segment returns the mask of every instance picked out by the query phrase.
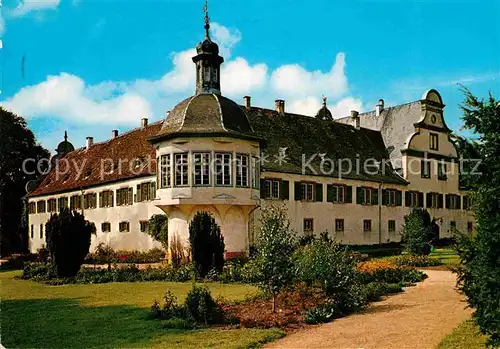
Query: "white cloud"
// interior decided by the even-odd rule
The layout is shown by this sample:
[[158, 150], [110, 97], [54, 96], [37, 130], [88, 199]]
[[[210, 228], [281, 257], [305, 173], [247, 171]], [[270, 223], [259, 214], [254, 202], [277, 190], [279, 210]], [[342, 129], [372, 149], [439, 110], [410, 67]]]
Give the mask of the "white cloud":
[[[331, 111], [333, 118], [339, 118], [344, 117], [349, 115], [351, 110], [355, 110], [360, 112], [364, 111], [363, 105], [361, 100], [351, 97], [347, 97], [340, 100], [335, 103], [328, 103], [327, 106], [330, 111]], [[303, 99], [292, 100], [289, 104], [288, 108], [291, 112], [311, 116], [315, 116], [317, 112], [321, 107], [322, 103], [319, 98], [310, 96]]]
[[15, 8], [8, 13], [14, 17], [20, 17], [25, 15], [31, 12], [37, 12], [43, 10], [54, 9], [58, 7], [60, 3], [60, 0], [21, 0]]
[[118, 124], [132, 123], [143, 117], [151, 117], [151, 108], [149, 102], [137, 94], [131, 93], [126, 93], [108, 98], [103, 94], [98, 98], [89, 98], [88, 94], [95, 97], [100, 88], [95, 88], [91, 86], [85, 86], [85, 82], [79, 77], [65, 73], [55, 76], [49, 76], [46, 80], [39, 84], [23, 88], [11, 98], [2, 103], [5, 108], [25, 117], [53, 116], [78, 123], [94, 123], [105, 124], [109, 123]]
[[239, 57], [232, 61], [231, 61], [224, 65], [221, 71], [221, 81], [222, 85], [221, 88], [223, 93], [232, 96], [246, 94], [256, 89], [263, 87], [267, 79], [267, 74], [268, 68], [266, 64], [257, 64], [252, 66], [243, 58]]
[[[87, 132], [91, 125], [112, 124], [124, 126], [137, 123], [140, 118], [149, 117], [155, 120], [163, 118], [166, 110], [171, 109], [184, 98], [194, 93], [195, 87], [195, 70], [192, 58], [196, 53], [194, 48], [172, 54], [172, 68], [157, 79], [139, 79], [132, 81], [106, 81], [93, 85], [86, 85], [83, 78], [67, 73], [51, 76], [38, 84], [23, 88], [10, 98], [0, 103], [6, 108], [29, 119], [39, 117], [52, 117], [72, 125], [71, 129], [85, 127]], [[309, 71], [299, 65], [283, 65], [271, 71], [265, 63], [252, 64], [242, 57], [227, 60], [221, 68], [221, 86], [223, 94], [232, 98], [239, 103], [242, 95], [251, 95], [255, 105], [274, 108], [274, 100], [278, 98], [286, 98], [287, 110], [296, 113], [313, 116], [321, 106], [321, 95], [328, 96], [328, 107], [336, 118], [348, 115], [351, 109], [362, 111], [362, 101], [347, 95], [348, 85], [345, 73], [345, 55], [339, 52], [329, 72]], [[241, 40], [240, 31], [212, 23], [212, 38], [226, 49], [229, 56], [234, 46]], [[102, 131], [96, 127], [95, 134]]]
[[319, 70], [309, 71], [297, 64], [283, 65], [276, 69], [271, 76], [271, 86], [277, 92], [283, 94], [285, 98], [289, 96], [303, 98], [309, 96], [321, 96], [322, 94], [333, 97], [338, 97], [347, 92], [348, 88], [347, 78], [345, 74], [345, 57], [344, 53], [338, 53], [334, 63], [330, 71], [325, 73]]
[[218, 43], [221, 55], [227, 59], [231, 57], [231, 51], [234, 46], [241, 40], [241, 32], [237, 29], [232, 28], [228, 28], [215, 22], [210, 24], [211, 28], [211, 34], [214, 41]]

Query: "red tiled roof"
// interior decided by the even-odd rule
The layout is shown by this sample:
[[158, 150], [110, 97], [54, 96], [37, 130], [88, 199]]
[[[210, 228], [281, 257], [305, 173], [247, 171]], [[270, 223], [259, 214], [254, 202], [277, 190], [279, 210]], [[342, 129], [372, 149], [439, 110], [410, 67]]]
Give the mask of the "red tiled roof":
[[59, 171], [55, 168], [43, 179], [39, 185], [29, 196], [37, 196], [73, 190], [110, 182], [148, 175], [154, 175], [156, 171], [156, 154], [155, 147], [148, 142], [148, 138], [155, 135], [160, 131], [163, 121], [159, 121], [142, 128], [134, 129], [115, 138], [102, 142], [93, 144], [89, 149], [79, 148], [67, 154], [59, 160]]

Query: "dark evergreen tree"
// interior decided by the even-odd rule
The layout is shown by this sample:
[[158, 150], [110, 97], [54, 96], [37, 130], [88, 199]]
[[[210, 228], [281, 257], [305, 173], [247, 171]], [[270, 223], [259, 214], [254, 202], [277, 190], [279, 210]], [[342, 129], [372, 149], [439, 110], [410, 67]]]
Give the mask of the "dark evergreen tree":
[[223, 236], [221, 235], [220, 228], [216, 223], [212, 215], [207, 212], [198, 212], [193, 218], [189, 226], [189, 238], [191, 249], [193, 263], [200, 277], [205, 277], [210, 270], [215, 269], [220, 272], [224, 265], [224, 252], [225, 246]]
[[437, 233], [436, 224], [426, 209], [413, 208], [411, 212], [403, 218], [405, 222], [401, 238], [401, 241], [405, 247], [406, 251], [412, 254], [422, 255], [423, 254], [430, 254], [430, 241], [438, 238]]
[[36, 166], [40, 159], [49, 157], [49, 153], [37, 143], [34, 135], [27, 127], [26, 122], [23, 118], [5, 110], [0, 107], [0, 255], [5, 256], [13, 252], [26, 252], [28, 247], [28, 233], [27, 216], [23, 198], [26, 194], [26, 185], [28, 181], [35, 180], [41, 176]]
[[67, 208], [63, 208], [61, 212], [52, 215], [46, 225], [46, 237], [47, 247], [50, 253], [51, 261], [55, 268], [59, 277], [70, 277], [76, 275], [89, 251], [91, 240], [91, 236], [96, 230], [94, 224], [86, 220], [83, 215], [75, 211], [71, 211]]
[[163, 248], [167, 251], [168, 245], [168, 219], [167, 215], [163, 214], [154, 214], [149, 220], [147, 232], [154, 239], [162, 244]]
[[486, 100], [479, 99], [471, 94], [469, 90], [464, 90], [465, 96], [464, 102], [461, 106], [464, 116], [465, 128], [473, 131], [478, 138], [476, 144], [481, 162], [481, 173], [473, 176], [474, 186], [478, 188], [476, 193], [473, 208], [476, 219], [476, 231], [470, 235], [463, 235], [459, 242], [459, 252], [463, 266], [459, 271], [459, 284], [471, 307], [475, 309], [474, 317], [482, 332], [489, 336], [489, 344], [500, 347], [500, 200], [500, 103], [490, 94]]

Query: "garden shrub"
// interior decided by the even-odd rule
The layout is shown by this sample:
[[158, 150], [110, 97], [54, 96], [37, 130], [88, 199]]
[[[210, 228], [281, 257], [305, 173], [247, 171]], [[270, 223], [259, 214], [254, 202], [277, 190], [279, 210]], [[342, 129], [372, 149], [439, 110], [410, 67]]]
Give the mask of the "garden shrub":
[[189, 316], [197, 323], [208, 325], [208, 324], [221, 323], [223, 318], [222, 313], [222, 308], [216, 303], [212, 297], [209, 289], [205, 286], [198, 286], [194, 284], [192, 288], [188, 293], [186, 297], [185, 304]]
[[149, 235], [155, 240], [161, 243], [165, 251], [168, 247], [168, 219], [167, 215], [163, 214], [155, 214], [150, 217], [148, 223], [148, 227], [146, 231], [148, 235]]
[[28, 279], [38, 281], [48, 280], [56, 277], [56, 269], [49, 263], [29, 262], [24, 264], [23, 274], [21, 276], [22, 279]]
[[377, 260], [372, 260], [358, 263], [358, 269], [361, 273], [362, 282], [366, 284], [372, 282], [395, 283], [415, 283], [424, 280], [427, 276], [423, 272], [419, 271], [412, 267], [405, 267], [399, 266], [390, 260], [386, 259], [379, 259]]
[[164, 259], [165, 253], [162, 249], [154, 248], [148, 251], [120, 251], [122, 250], [115, 251], [110, 246], [103, 243], [101, 243], [95, 247], [94, 253], [89, 253], [85, 259], [85, 263], [90, 264], [107, 264], [109, 269], [112, 263], [128, 263], [132, 264], [155, 263], [162, 262]]
[[16, 270], [23, 269], [26, 263], [33, 262], [34, 262], [40, 259], [38, 255], [36, 254], [15, 254], [17, 255], [12, 255], [8, 257], [6, 262], [5, 262], [0, 265], [0, 269], [5, 270], [9, 269], [12, 270]]
[[343, 316], [342, 312], [337, 303], [333, 301], [328, 301], [319, 305], [308, 310], [304, 315], [304, 321], [308, 324], [316, 324], [329, 322], [335, 319]]
[[170, 262], [173, 267], [176, 268], [180, 267], [189, 263], [189, 257], [186, 255], [184, 246], [183, 246], [182, 242], [177, 233], [175, 233], [172, 237], [170, 245]]
[[386, 292], [385, 286], [383, 283], [375, 282], [371, 282], [365, 285], [364, 284], [363, 290], [365, 297], [366, 301], [370, 302], [374, 302], [380, 300], [383, 295], [385, 295], [385, 290]]
[[357, 282], [357, 273], [355, 260], [336, 243], [325, 239], [318, 239], [308, 245], [298, 249], [294, 254], [296, 277], [297, 281], [304, 282], [309, 285], [315, 284], [323, 289], [324, 293], [328, 296], [340, 293], [351, 292], [351, 288], [355, 287]]
[[200, 277], [205, 277], [208, 272], [214, 268], [220, 272], [224, 265], [224, 253], [225, 247], [224, 240], [220, 231], [220, 227], [216, 223], [212, 215], [207, 212], [198, 212], [195, 215], [189, 225], [189, 238], [191, 249], [193, 263]]
[[443, 263], [437, 259], [429, 258], [428, 256], [418, 255], [402, 255], [393, 259], [394, 263], [399, 266], [421, 267], [436, 266], [442, 265]]
[[51, 263], [55, 266], [58, 276], [63, 277], [71, 277], [77, 274], [89, 251], [91, 240], [91, 234], [95, 232], [95, 224], [85, 220], [84, 216], [76, 211], [71, 211], [67, 208], [63, 208], [59, 214], [52, 214], [46, 225], [46, 238], [48, 250], [50, 251]]

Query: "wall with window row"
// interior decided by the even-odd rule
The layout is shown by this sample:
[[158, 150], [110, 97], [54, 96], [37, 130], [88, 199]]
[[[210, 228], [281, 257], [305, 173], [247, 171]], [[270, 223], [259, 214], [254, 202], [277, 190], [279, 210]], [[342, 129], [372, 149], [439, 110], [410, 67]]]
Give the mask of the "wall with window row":
[[[144, 232], [144, 224], [154, 214], [163, 214], [162, 210], [156, 207], [151, 183], [155, 183], [155, 176], [148, 176], [131, 180], [97, 186], [84, 190], [83, 197], [87, 194], [95, 194], [96, 208], [83, 208], [85, 218], [95, 224], [97, 232], [92, 237], [91, 251], [100, 241], [108, 244], [115, 249], [136, 250], [148, 250], [154, 247], [162, 247]], [[70, 197], [83, 196], [81, 191], [73, 191], [60, 194], [30, 198], [28, 205], [36, 207], [38, 202], [46, 202], [46, 212], [29, 214], [30, 243], [30, 251], [34, 252], [43, 245], [45, 245], [45, 225], [53, 212], [48, 212], [48, 202], [54, 200], [58, 203], [66, 199], [67, 205], [71, 202]], [[127, 191], [127, 199], [122, 201], [123, 205], [118, 205], [121, 195], [116, 193]], [[102, 193], [114, 193], [104, 200]], [[108, 227], [102, 223], [109, 223], [110, 231], [106, 231]], [[147, 187], [147, 196], [145, 190], [141, 194], [141, 189]], [[43, 234], [40, 238], [40, 229], [43, 229]], [[33, 237], [31, 237], [31, 227], [33, 227]], [[124, 229], [127, 222], [129, 229]], [[129, 201], [128, 194], [132, 194]], [[76, 210], [82, 212], [81, 208]], [[60, 210], [57, 206], [56, 211]], [[100, 205], [101, 201], [104, 205]]]
[[[264, 172], [261, 176], [261, 199], [262, 205], [282, 202], [287, 208], [293, 229], [300, 235], [304, 235], [313, 233], [317, 235], [326, 230], [332, 236], [343, 243], [362, 244], [369, 244], [392, 241], [399, 241], [405, 215], [414, 207], [427, 207], [431, 217], [437, 218], [441, 237], [449, 237], [451, 233], [450, 229], [452, 225], [465, 233], [474, 221], [471, 211], [466, 209], [471, 205], [465, 195], [439, 193], [437, 197], [442, 197], [443, 206], [433, 206], [432, 193], [423, 193], [410, 189], [414, 186], [401, 186], [345, 179], [337, 179], [289, 174]], [[258, 230], [259, 212], [256, 210], [251, 220], [254, 226], [250, 228], [250, 241], [254, 241]], [[457, 206], [452, 206], [453, 197], [457, 198]], [[338, 229], [336, 222], [343, 224], [343, 230]], [[307, 229], [312, 225], [312, 230]]]

